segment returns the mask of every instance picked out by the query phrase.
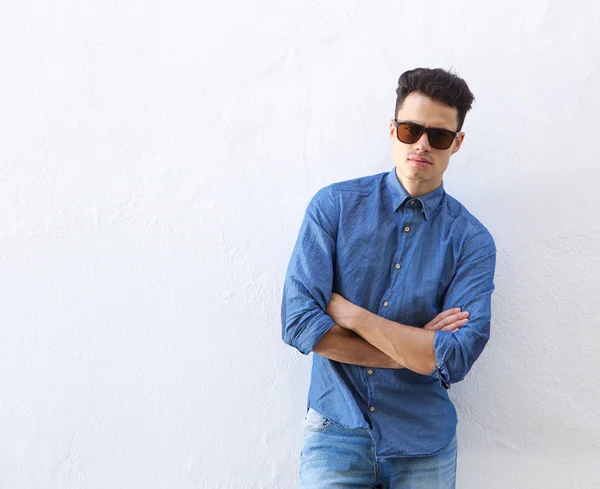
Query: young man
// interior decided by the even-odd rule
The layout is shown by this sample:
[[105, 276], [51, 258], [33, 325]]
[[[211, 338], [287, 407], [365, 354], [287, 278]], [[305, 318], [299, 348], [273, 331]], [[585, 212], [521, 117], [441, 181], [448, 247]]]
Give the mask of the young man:
[[287, 272], [282, 305], [283, 340], [305, 354], [314, 352], [300, 471], [300, 485], [302, 489], [351, 488], [403, 488], [446, 489], [455, 487], [456, 461], [456, 412], [447, 392], [450, 385], [463, 379], [482, 351], [489, 338], [496, 249], [491, 234], [460, 203], [445, 192], [442, 181], [451, 156], [459, 150], [465, 138], [461, 128], [474, 99], [465, 81], [442, 69], [417, 69], [402, 73], [398, 83], [395, 119], [390, 122], [389, 131], [395, 168], [390, 172], [334, 184], [319, 191], [309, 204]]

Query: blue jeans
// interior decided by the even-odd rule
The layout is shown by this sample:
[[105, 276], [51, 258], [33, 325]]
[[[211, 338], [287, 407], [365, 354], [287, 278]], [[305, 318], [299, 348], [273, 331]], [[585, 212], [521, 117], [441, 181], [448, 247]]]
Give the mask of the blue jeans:
[[306, 415], [304, 430], [304, 442], [301, 456], [300, 473], [300, 489], [328, 489], [332, 488], [347, 489], [455, 489], [457, 448], [456, 438], [443, 450], [432, 456], [384, 459], [375, 457], [373, 440], [368, 429], [347, 429], [336, 425], [311, 408]]

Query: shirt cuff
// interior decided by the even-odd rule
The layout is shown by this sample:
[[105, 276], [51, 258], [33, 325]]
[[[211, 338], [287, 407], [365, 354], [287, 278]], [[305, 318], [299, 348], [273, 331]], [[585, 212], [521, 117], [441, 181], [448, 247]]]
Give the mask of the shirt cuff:
[[443, 388], [447, 390], [450, 388], [449, 375], [447, 367], [444, 365], [440, 366], [436, 366], [435, 370], [431, 375], [435, 378], [439, 379], [440, 383]]
[[452, 333], [440, 331], [436, 331], [434, 339], [434, 347], [436, 359], [436, 367], [431, 375], [435, 378], [439, 379], [441, 386], [446, 390], [450, 388], [450, 375], [446, 364], [449, 351], [451, 346], [447, 343], [451, 340]]
[[302, 353], [306, 355], [311, 352], [322, 338], [335, 324], [335, 322], [328, 315], [324, 314], [309, 326], [310, 331], [305, 331], [302, 335], [297, 344], [297, 349]]

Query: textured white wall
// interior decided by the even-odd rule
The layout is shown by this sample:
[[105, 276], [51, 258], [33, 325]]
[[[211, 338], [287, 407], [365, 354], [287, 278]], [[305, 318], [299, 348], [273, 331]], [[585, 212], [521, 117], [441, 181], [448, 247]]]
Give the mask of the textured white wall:
[[417, 2], [340, 0], [303, 2], [121, 2], [4, 0], [0, 8], [0, 488], [147, 488], [289, 488], [295, 485], [310, 361], [280, 341], [279, 307], [285, 269], [306, 204], [317, 189], [329, 183], [392, 169], [386, 128], [393, 111], [395, 83], [402, 70], [418, 66], [453, 68], [468, 81], [478, 100], [466, 123], [467, 139], [448, 172], [445, 186], [490, 228], [499, 247], [492, 341], [469, 377], [450, 391], [460, 411], [459, 488], [600, 488], [599, 267], [598, 116], [600, 112], [599, 9], [594, 1]]

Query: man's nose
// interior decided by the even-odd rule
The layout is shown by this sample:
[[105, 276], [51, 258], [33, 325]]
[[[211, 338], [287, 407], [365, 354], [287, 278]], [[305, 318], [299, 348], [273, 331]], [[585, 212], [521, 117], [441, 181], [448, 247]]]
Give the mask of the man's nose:
[[431, 152], [432, 148], [429, 143], [427, 133], [423, 132], [423, 133], [420, 138], [415, 144], [414, 142], [415, 148], [415, 150], [420, 151], [427, 152]]

